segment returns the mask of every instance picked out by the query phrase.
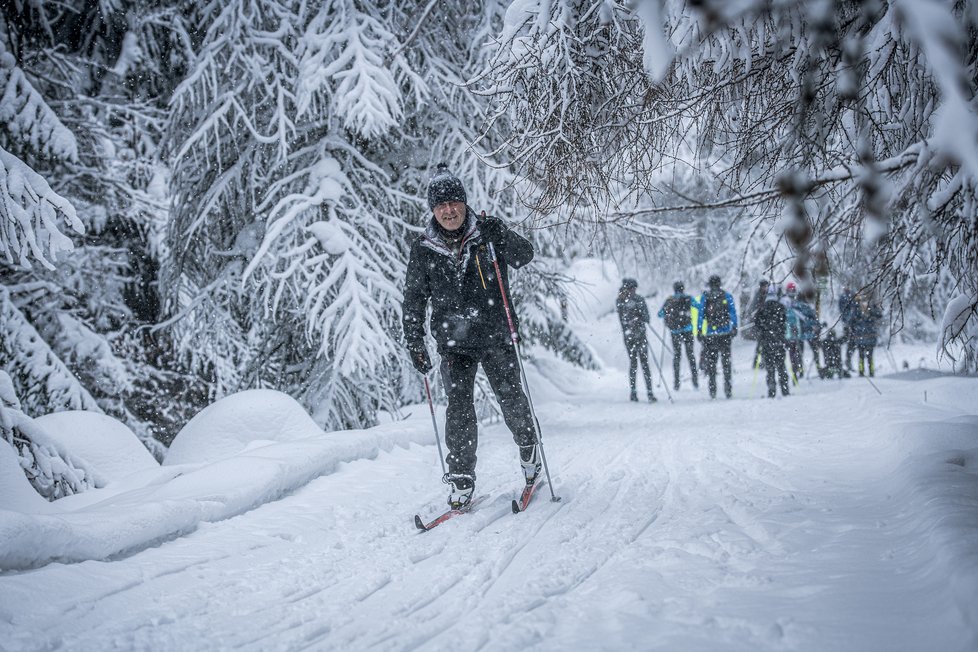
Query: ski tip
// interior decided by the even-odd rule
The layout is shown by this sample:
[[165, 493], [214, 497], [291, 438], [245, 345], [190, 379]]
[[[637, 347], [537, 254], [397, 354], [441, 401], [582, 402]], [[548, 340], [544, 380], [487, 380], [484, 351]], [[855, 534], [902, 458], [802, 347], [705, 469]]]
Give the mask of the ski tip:
[[520, 513], [520, 508], [519, 503], [515, 500], [513, 500], [511, 505], [513, 513], [516, 514]]
[[427, 528], [419, 515], [415, 515], [414, 519], [416, 527], [422, 532], [426, 532]]

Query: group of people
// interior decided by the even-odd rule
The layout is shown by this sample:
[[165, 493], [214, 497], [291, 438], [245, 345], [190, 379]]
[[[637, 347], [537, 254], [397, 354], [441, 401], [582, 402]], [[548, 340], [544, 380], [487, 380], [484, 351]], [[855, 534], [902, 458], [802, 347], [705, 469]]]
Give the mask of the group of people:
[[[820, 319], [814, 307], [800, 297], [796, 283], [789, 282], [783, 287], [763, 279], [746, 310], [747, 327], [744, 336], [757, 341], [753, 368], [765, 367], [769, 397], [775, 397], [779, 388], [783, 396], [789, 395], [789, 376], [795, 383], [805, 375], [804, 354], [806, 347], [811, 349], [814, 363], [820, 378], [850, 377], [853, 353], [858, 353], [858, 371], [860, 375], [875, 375], [873, 352], [877, 342], [877, 332], [882, 313], [878, 306], [871, 303], [867, 294], [855, 294], [846, 286], [838, 302], [843, 330], [841, 338]], [[688, 360], [693, 387], [698, 389], [698, 369], [707, 375], [710, 398], [717, 395], [717, 362], [721, 362], [725, 396], [731, 398], [731, 342], [738, 332], [738, 317], [733, 297], [721, 287], [721, 279], [715, 275], [710, 277], [707, 288], [698, 298], [685, 293], [684, 284], [678, 280], [657, 315], [663, 319], [672, 341], [674, 387], [678, 390], [681, 384], [680, 371], [683, 356]], [[630, 400], [637, 401], [637, 368], [641, 365], [650, 402], [655, 402], [648, 363], [647, 326], [650, 320], [646, 302], [637, 292], [637, 281], [627, 278], [622, 281], [616, 305], [629, 358]], [[698, 366], [693, 349], [694, 338], [701, 342], [701, 360]], [[842, 352], [843, 345], [847, 345], [844, 366]]]
[[[717, 365], [722, 366], [725, 397], [732, 398], [732, 375], [731, 352], [732, 339], [738, 334], [738, 316], [733, 296], [721, 287], [721, 277], [714, 275], [709, 278], [707, 288], [698, 298], [686, 294], [684, 284], [678, 280], [674, 285], [674, 293], [667, 299], [658, 313], [669, 330], [672, 342], [674, 386], [677, 391], [681, 386], [680, 372], [682, 355], [684, 350], [691, 372], [692, 385], [698, 389], [698, 372], [693, 346], [694, 337], [702, 343], [703, 372], [707, 375], [709, 395], [715, 399], [717, 392]], [[637, 401], [637, 367], [641, 364], [650, 403], [655, 402], [648, 363], [648, 343], [646, 326], [650, 320], [647, 305], [644, 298], [637, 294], [637, 283], [634, 279], [625, 278], [619, 291], [616, 306], [629, 359], [630, 400]]]
[[[787, 282], [783, 292], [779, 285], [763, 279], [747, 311], [753, 325], [746, 334], [757, 340], [754, 367], [764, 366], [767, 377], [768, 395], [774, 398], [779, 387], [783, 396], [789, 393], [788, 370], [795, 382], [805, 375], [804, 352], [806, 345], [812, 350], [812, 362], [817, 370], [820, 378], [842, 378], [851, 376], [853, 351], [859, 351], [859, 375], [874, 376], [873, 351], [877, 343], [877, 333], [882, 313], [878, 306], [871, 303], [867, 294], [854, 295], [848, 287], [844, 288], [839, 300], [840, 321], [843, 325], [843, 334], [840, 338], [827, 323], [819, 321], [815, 308], [799, 296], [795, 282]], [[843, 366], [842, 346], [847, 344], [846, 361]], [[790, 367], [785, 367], [786, 352]]]

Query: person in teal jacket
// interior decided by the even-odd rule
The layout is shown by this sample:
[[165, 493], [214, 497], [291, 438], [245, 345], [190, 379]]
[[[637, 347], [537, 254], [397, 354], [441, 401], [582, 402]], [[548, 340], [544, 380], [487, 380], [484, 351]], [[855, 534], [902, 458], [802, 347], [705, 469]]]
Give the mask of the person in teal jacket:
[[707, 291], [702, 295], [698, 308], [697, 336], [703, 346], [710, 397], [715, 399], [717, 390], [716, 377], [718, 358], [722, 364], [724, 379], [724, 391], [727, 398], [732, 398], [732, 377], [731, 348], [732, 340], [737, 334], [738, 323], [735, 302], [731, 294], [722, 289], [720, 276], [714, 275], [709, 278]]

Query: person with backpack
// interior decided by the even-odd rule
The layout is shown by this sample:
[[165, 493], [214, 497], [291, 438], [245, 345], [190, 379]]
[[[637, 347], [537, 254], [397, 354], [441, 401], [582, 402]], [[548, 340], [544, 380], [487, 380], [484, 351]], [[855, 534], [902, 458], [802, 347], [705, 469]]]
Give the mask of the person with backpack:
[[852, 357], [856, 347], [853, 343], [852, 336], [852, 324], [855, 313], [856, 304], [855, 295], [847, 284], [843, 289], [838, 301], [838, 305], [840, 313], [840, 318], [843, 324], [843, 332], [842, 339], [846, 344], [846, 368], [850, 373], [853, 369], [852, 362]]
[[869, 298], [861, 294], [854, 299], [855, 307], [851, 323], [851, 339], [858, 352], [858, 372], [860, 376], [867, 375], [871, 377], [875, 375], [875, 368], [873, 359], [874, 349], [877, 344], [877, 337], [878, 324], [883, 315], [879, 307], [870, 303]]
[[732, 375], [731, 352], [732, 338], [736, 336], [738, 326], [736, 307], [732, 295], [721, 288], [721, 278], [714, 274], [708, 281], [708, 289], [702, 296], [698, 309], [697, 334], [703, 345], [710, 397], [715, 399], [717, 390], [716, 377], [718, 357], [722, 363], [724, 379], [724, 391], [727, 398], [732, 398]]
[[617, 297], [616, 306], [629, 359], [629, 371], [630, 401], [637, 401], [637, 366], [641, 364], [649, 402], [653, 404], [657, 400], [653, 394], [651, 376], [648, 358], [648, 346], [646, 328], [650, 320], [648, 308], [645, 299], [637, 294], [637, 280], [630, 278], [624, 278]]
[[680, 281], [676, 281], [673, 286], [674, 294], [667, 299], [659, 311], [658, 316], [664, 320], [666, 326], [670, 331], [672, 341], [673, 355], [674, 387], [678, 391], [680, 387], [681, 346], [685, 345], [687, 359], [690, 367], [693, 388], [698, 388], [698, 377], [696, 361], [693, 346], [692, 297], [684, 293], [684, 284]]
[[814, 307], [800, 298], [795, 282], [788, 282], [787, 289], [789, 319], [792, 323], [792, 364], [794, 369], [797, 363], [796, 376], [801, 378], [804, 374], [804, 349], [806, 342], [812, 350], [815, 364], [818, 368], [819, 361], [818, 338], [821, 326]]
[[768, 293], [766, 299], [756, 314], [754, 323], [755, 331], [761, 351], [761, 358], [766, 371], [766, 378], [769, 398], [775, 398], [779, 385], [783, 396], [789, 396], [788, 376], [785, 366], [786, 351], [785, 346], [786, 318], [786, 308], [780, 301], [778, 284], [771, 284], [768, 288]]
[[[535, 256], [532, 244], [509, 228], [501, 218], [476, 214], [466, 203], [466, 193], [460, 180], [442, 163], [428, 185], [427, 200], [431, 212], [425, 230], [412, 241], [402, 307], [404, 334], [410, 359], [419, 373], [426, 375], [434, 368], [424, 341], [426, 320], [441, 356], [440, 370], [448, 401], [445, 430], [447, 472], [443, 479], [452, 488], [448, 501], [451, 509], [466, 508], [474, 493], [478, 424], [474, 401], [475, 377], [480, 364], [498, 401], [504, 420], [518, 446], [520, 461], [528, 485], [540, 475], [541, 459], [530, 405], [521, 381], [520, 364], [511, 336], [499, 284], [508, 288], [508, 271], [528, 264]], [[489, 246], [495, 251], [500, 279], [496, 278]], [[430, 319], [425, 318], [430, 305]]]

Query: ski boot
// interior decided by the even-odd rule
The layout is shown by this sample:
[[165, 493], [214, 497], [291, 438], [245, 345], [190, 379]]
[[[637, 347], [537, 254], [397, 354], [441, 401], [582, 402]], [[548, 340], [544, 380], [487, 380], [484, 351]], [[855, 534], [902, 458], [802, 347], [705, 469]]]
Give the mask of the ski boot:
[[474, 477], [467, 474], [446, 474], [444, 480], [452, 489], [448, 499], [448, 504], [451, 509], [465, 509], [471, 501], [474, 493]]
[[529, 485], [534, 483], [541, 470], [541, 464], [538, 446], [533, 445], [527, 446], [520, 446], [520, 460], [526, 482]]

